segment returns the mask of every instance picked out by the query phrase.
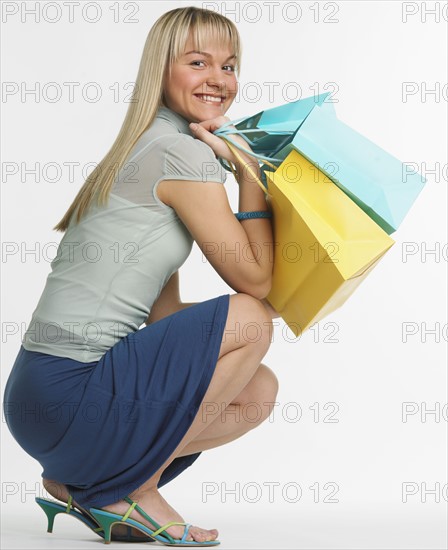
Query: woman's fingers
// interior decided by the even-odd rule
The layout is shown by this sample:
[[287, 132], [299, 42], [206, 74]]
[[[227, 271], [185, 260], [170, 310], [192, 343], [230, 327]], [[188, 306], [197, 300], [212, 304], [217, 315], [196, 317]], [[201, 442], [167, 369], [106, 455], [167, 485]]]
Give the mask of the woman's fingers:
[[200, 124], [190, 123], [190, 128], [195, 138], [199, 139], [211, 147], [215, 154], [215, 155], [220, 157], [226, 160], [233, 160], [233, 156], [224, 141], [217, 136], [214, 135]]
[[227, 117], [223, 116], [219, 116], [212, 119], [209, 119], [201, 122], [198, 124], [207, 130], [212, 133], [226, 123], [230, 121], [231, 120]]
[[[190, 128], [194, 136], [195, 137], [202, 140], [212, 148], [216, 156], [217, 156], [235, 164], [237, 164], [238, 160], [225, 142], [219, 137], [214, 135], [212, 132], [219, 128], [228, 120], [227, 117], [215, 117], [217, 118], [204, 121], [200, 123], [191, 123]], [[241, 145], [245, 149], [252, 151], [246, 141], [240, 136], [236, 135], [232, 135], [232, 139]], [[254, 159], [248, 153], [247, 155], [241, 151], [239, 151], [240, 155], [243, 159], [247, 158], [248, 160], [253, 161]]]

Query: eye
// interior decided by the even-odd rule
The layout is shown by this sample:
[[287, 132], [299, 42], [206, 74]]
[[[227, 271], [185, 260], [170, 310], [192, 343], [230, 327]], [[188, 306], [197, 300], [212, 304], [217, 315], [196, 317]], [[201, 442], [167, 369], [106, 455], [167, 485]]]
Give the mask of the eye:
[[[224, 67], [229, 67], [231, 73], [235, 72], [235, 67], [232, 65], [224, 65]], [[191, 61], [190, 65], [195, 65], [195, 63], [204, 63], [206, 62], [201, 60]]]

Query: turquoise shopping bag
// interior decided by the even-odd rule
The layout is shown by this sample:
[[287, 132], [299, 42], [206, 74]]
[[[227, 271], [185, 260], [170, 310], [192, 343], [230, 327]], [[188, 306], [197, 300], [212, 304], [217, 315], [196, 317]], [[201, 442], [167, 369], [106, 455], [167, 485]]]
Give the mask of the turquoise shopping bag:
[[275, 153], [276, 158], [285, 159], [291, 150], [297, 150], [324, 173], [380, 226], [389, 234], [393, 233], [401, 223], [426, 183], [426, 179], [416, 172], [408, 173], [401, 161], [335, 117], [318, 107], [313, 109], [295, 134], [292, 140]]
[[329, 95], [329, 91], [315, 97], [313, 96], [291, 102], [269, 109], [263, 111], [254, 116], [245, 119], [236, 125], [237, 130], [248, 128], [257, 127], [258, 129], [267, 133], [280, 132], [290, 132], [295, 133], [315, 107], [321, 107], [328, 115], [336, 116], [333, 103], [325, 102]]
[[[231, 138], [231, 134], [237, 134], [243, 137], [250, 145], [253, 152], [260, 160], [265, 158], [271, 161], [275, 153], [290, 143], [298, 129], [315, 107], [320, 107], [331, 116], [336, 116], [333, 103], [325, 102], [330, 92], [298, 100], [259, 112], [256, 114], [226, 123], [213, 133], [218, 136], [224, 136], [234, 145], [240, 148]], [[231, 125], [235, 126], [236, 130], [229, 129]], [[224, 166], [229, 170], [228, 165]]]
[[[332, 103], [325, 103], [328, 94], [307, 98], [268, 110], [236, 123], [230, 121], [216, 131], [216, 135], [224, 136], [231, 141], [231, 134], [239, 134], [249, 143], [253, 156], [261, 161], [266, 160], [279, 166], [292, 150], [298, 151], [329, 178], [343, 191], [385, 231], [390, 234], [396, 231], [426, 183], [426, 179], [416, 172], [409, 173], [401, 161], [338, 119]], [[263, 165], [261, 172], [262, 183], [266, 186], [265, 170], [270, 170], [269, 166]], [[283, 136], [275, 141], [269, 141], [268, 137]], [[231, 142], [242, 150], [246, 150], [238, 144]], [[229, 128], [233, 123], [237, 130]], [[250, 125], [257, 127], [251, 129]]]

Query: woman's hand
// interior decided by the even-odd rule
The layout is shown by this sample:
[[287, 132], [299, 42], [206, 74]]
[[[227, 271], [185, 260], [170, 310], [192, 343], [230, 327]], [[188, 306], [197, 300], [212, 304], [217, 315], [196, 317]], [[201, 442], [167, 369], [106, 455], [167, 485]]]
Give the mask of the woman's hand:
[[[216, 156], [231, 162], [235, 165], [239, 164], [238, 160], [231, 151], [223, 139], [213, 134], [213, 132], [222, 126], [226, 122], [230, 120], [228, 117], [222, 116], [197, 123], [197, 129], [192, 128], [192, 124], [190, 124], [190, 129], [195, 137], [200, 139], [211, 147]], [[251, 151], [251, 149], [247, 142], [240, 136], [232, 134], [230, 138], [246, 149]], [[255, 158], [246, 154], [239, 150], [239, 153], [244, 162], [252, 163], [257, 162]], [[232, 124], [229, 129], [236, 129]]]

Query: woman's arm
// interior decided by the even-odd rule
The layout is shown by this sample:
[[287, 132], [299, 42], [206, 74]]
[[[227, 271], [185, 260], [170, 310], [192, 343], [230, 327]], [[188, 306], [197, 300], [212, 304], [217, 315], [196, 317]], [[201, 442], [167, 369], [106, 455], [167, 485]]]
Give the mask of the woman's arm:
[[[249, 157], [245, 154], [240, 154], [241, 161], [238, 159], [235, 164], [237, 182], [239, 186], [239, 212], [262, 211], [266, 211], [270, 210], [266, 197], [264, 193], [255, 179], [254, 176], [261, 180], [261, 170], [257, 161]], [[271, 219], [267, 218], [248, 218], [240, 221], [247, 235], [250, 244], [254, 243], [253, 254], [261, 268], [266, 271], [272, 276], [273, 266], [273, 232]]]
[[[228, 246], [229, 251], [238, 250], [237, 260], [231, 267], [230, 277], [238, 275], [241, 281], [247, 278], [247, 273], [258, 273], [258, 279], [264, 281], [262, 285], [264, 291], [261, 297], [258, 291], [256, 297], [263, 298], [269, 293], [272, 281], [273, 261], [273, 232], [271, 218], [249, 218], [238, 222], [243, 231], [236, 227], [234, 221], [224, 219], [221, 223], [229, 228], [227, 243], [223, 243], [223, 238], [214, 241]], [[241, 151], [234, 155], [224, 140], [212, 133], [229, 119], [222, 116], [198, 124], [192, 130], [196, 138], [200, 139], [210, 146], [216, 155], [235, 165], [235, 174], [239, 189], [239, 211], [270, 211], [271, 207], [261, 185], [256, 180], [260, 180], [261, 171], [257, 160], [250, 155]], [[231, 281], [230, 285], [235, 291], [245, 292], [254, 295], [250, 290], [248, 291], [237, 282], [235, 286]], [[245, 149], [250, 150], [248, 144], [239, 136], [233, 136], [234, 140], [240, 143]], [[219, 211], [215, 211], [214, 219], [222, 218]], [[226, 261], [231, 266], [230, 255], [227, 252]], [[213, 258], [209, 258], [212, 265], [219, 271], [213, 263]], [[220, 273], [228, 284], [229, 280]], [[219, 201], [220, 197], [216, 196], [215, 202]]]

